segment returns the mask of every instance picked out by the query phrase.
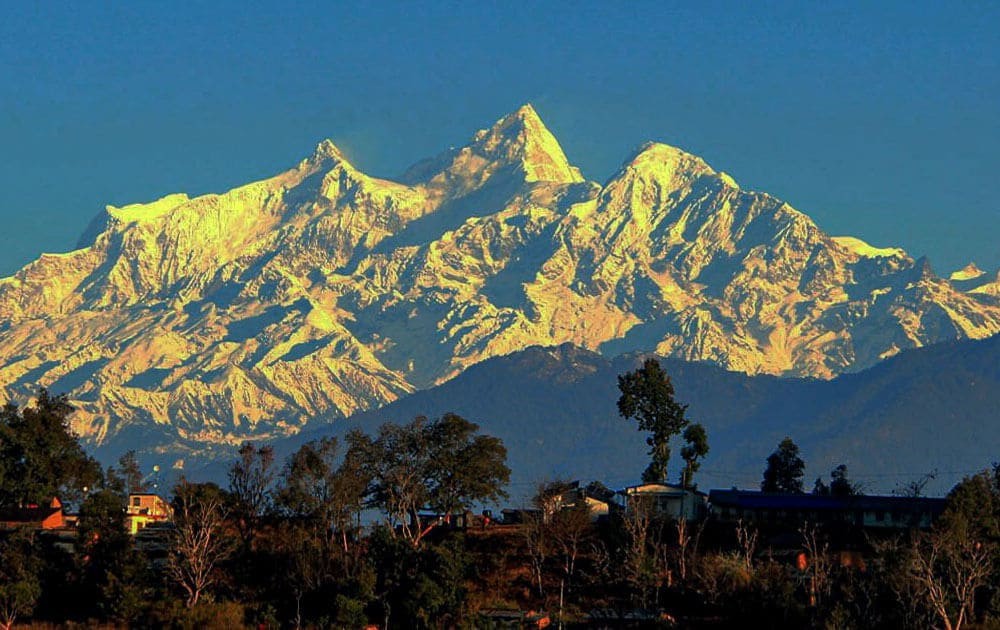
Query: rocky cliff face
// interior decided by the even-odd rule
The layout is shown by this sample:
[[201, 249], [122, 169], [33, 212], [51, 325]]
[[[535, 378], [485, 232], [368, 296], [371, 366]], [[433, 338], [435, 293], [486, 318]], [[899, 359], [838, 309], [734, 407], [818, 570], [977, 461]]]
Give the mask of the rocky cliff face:
[[0, 283], [0, 385], [7, 397], [24, 401], [38, 384], [69, 393], [79, 408], [76, 430], [98, 444], [119, 436], [157, 435], [158, 443], [223, 443], [295, 433], [310, 418], [332, 419], [385, 404], [407, 393], [445, 381], [481, 360], [532, 346], [569, 342], [610, 355], [636, 350], [713, 363], [747, 373], [827, 377], [864, 368], [905, 349], [954, 338], [981, 338], [1000, 332], [1000, 291], [968, 269], [951, 280], [936, 276], [928, 264], [894, 248], [878, 249], [854, 238], [828, 236], [809, 217], [768, 194], [742, 190], [731, 177], [680, 149], [652, 142], [638, 149], [604, 185], [585, 181], [529, 105], [476, 134], [469, 145], [413, 166], [398, 182], [370, 177], [354, 168], [330, 141], [321, 142], [312, 155], [285, 173], [217, 195], [171, 195], [151, 203], [106, 208], [71, 253], [43, 256]]

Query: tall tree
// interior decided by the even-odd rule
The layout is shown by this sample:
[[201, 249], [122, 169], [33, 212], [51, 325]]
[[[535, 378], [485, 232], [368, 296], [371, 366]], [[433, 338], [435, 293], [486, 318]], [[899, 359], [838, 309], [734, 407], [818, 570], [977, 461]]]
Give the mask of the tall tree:
[[305, 443], [288, 459], [282, 474], [281, 484], [276, 495], [276, 503], [285, 514], [306, 522], [317, 535], [331, 539], [335, 535], [339, 535], [343, 549], [347, 551], [349, 531], [356, 516], [362, 508], [364, 494], [369, 481], [353, 459], [346, 459], [338, 465], [338, 440], [331, 436]]
[[685, 414], [687, 407], [674, 400], [674, 387], [656, 358], [648, 358], [640, 369], [618, 376], [618, 385], [621, 395], [617, 403], [620, 417], [637, 421], [639, 430], [650, 432], [647, 443], [650, 447], [650, 463], [643, 473], [642, 480], [648, 483], [662, 483], [667, 481], [667, 469], [670, 453], [669, 442], [672, 436], [681, 432], [688, 424]]
[[272, 446], [266, 445], [258, 447], [250, 442], [244, 442], [239, 451], [239, 457], [229, 470], [229, 484], [233, 508], [244, 544], [247, 548], [251, 545], [261, 519], [270, 507], [272, 487], [277, 472], [274, 466], [274, 454]]
[[700, 469], [700, 460], [708, 454], [709, 448], [707, 432], [699, 422], [686, 427], [682, 435], [685, 443], [681, 450], [681, 456], [685, 463], [685, 467], [682, 474], [682, 488], [694, 488], [692, 480], [694, 473]]
[[500, 439], [478, 434], [479, 426], [453, 414], [447, 414], [434, 422], [420, 416], [406, 425], [383, 424], [374, 439], [355, 429], [347, 437], [349, 448], [345, 459], [371, 480], [366, 493], [368, 506], [383, 509], [390, 526], [399, 525], [406, 539], [416, 547], [429, 530], [421, 527], [418, 515], [420, 510], [427, 509], [446, 515], [480, 501], [491, 501], [506, 495], [503, 488], [508, 481], [510, 472], [505, 463], [506, 451]]
[[790, 437], [785, 437], [780, 443], [777, 448], [767, 459], [767, 466], [764, 472], [761, 487], [762, 491], [769, 492], [792, 494], [803, 493], [802, 479], [804, 474], [805, 465], [799, 454], [799, 448]]
[[225, 530], [227, 514], [224, 495], [214, 484], [193, 484], [182, 479], [175, 489], [174, 508], [174, 529], [168, 559], [168, 573], [185, 594], [185, 603], [188, 608], [195, 606], [204, 594], [217, 580], [217, 568], [230, 554], [232, 546]]
[[35, 406], [21, 409], [11, 403], [0, 409], [0, 507], [26, 503], [45, 503], [56, 497], [72, 502], [82, 499], [83, 489], [98, 486], [102, 478], [100, 465], [84, 452], [70, 426], [69, 417], [73, 410], [65, 395], [53, 396], [44, 388], [39, 391]]
[[509, 481], [510, 470], [505, 464], [507, 452], [502, 441], [496, 437], [478, 434], [480, 426], [452, 413], [446, 413], [441, 418], [426, 425], [427, 439], [431, 446], [427, 507], [435, 512], [449, 516], [455, 512], [469, 508], [473, 502], [494, 502], [507, 497], [504, 487]]
[[145, 492], [147, 488], [143, 481], [143, 475], [139, 461], [135, 450], [129, 450], [118, 459], [117, 473], [121, 476], [124, 483], [124, 488], [127, 493]]

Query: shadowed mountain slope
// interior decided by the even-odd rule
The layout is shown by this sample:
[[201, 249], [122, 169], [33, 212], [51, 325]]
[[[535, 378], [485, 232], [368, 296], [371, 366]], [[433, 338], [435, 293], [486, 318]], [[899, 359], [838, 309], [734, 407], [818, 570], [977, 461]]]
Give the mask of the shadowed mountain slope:
[[[662, 359], [680, 401], [689, 404], [688, 416], [707, 427], [712, 449], [697, 479], [703, 488], [758, 485], [766, 457], [787, 434], [800, 445], [808, 465], [807, 487], [818, 474], [826, 477], [835, 465], [846, 462], [851, 473], [870, 490], [888, 491], [935, 468], [941, 474], [930, 490], [945, 491], [966, 472], [984, 468], [1000, 457], [1000, 336], [981, 341], [949, 342], [907, 352], [863, 372], [828, 380], [748, 376], [705, 364]], [[438, 416], [450, 410], [481, 424], [484, 431], [502, 438], [508, 447], [515, 494], [532, 487], [534, 481], [558, 477], [597, 479], [620, 485], [636, 481], [647, 462], [644, 436], [616, 414], [617, 375], [640, 365], [641, 356], [608, 358], [567, 345], [555, 348], [530, 348], [509, 356], [487, 360], [444, 384], [406, 397], [379, 410], [361, 414], [333, 427], [309, 430], [278, 447], [285, 453], [307, 439], [356, 427], [371, 430], [382, 421], [404, 422], [418, 415]], [[675, 439], [670, 474], [679, 475], [679, 440]]]

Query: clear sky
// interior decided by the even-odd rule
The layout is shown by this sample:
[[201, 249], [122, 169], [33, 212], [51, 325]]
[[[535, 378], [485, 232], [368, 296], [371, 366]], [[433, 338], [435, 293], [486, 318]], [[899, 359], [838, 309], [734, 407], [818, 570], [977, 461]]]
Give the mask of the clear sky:
[[278, 172], [306, 156], [321, 138], [330, 137], [368, 173], [392, 177], [416, 160], [465, 142], [472, 133], [529, 100], [588, 178], [603, 182], [637, 144], [652, 139], [679, 145], [734, 176], [744, 187], [769, 191], [809, 214], [829, 233], [858, 235], [878, 246], [899, 245], [916, 255], [927, 254], [940, 274], [974, 260], [991, 272], [1000, 267], [1000, 121], [1000, 4], [883, 2], [834, 7], [834, 3], [535, 3], [523, 8], [511, 3], [274, 3], [241, 2], [225, 3], [124, 2], [83, 9], [88, 3], [10, 3], [0, 22], [0, 274], [6, 275], [44, 251], [70, 250], [89, 221], [105, 205], [150, 200], [170, 192], [213, 193]]

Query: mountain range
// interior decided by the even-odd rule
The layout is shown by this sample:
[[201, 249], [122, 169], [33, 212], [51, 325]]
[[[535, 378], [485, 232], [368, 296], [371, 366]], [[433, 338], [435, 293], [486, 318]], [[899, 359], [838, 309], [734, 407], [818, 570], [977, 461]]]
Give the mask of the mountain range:
[[393, 181], [365, 175], [328, 139], [288, 171], [217, 195], [172, 194], [149, 203], [107, 208], [94, 219], [73, 252], [43, 255], [0, 283], [0, 390], [8, 399], [25, 402], [39, 385], [68, 393], [77, 408], [73, 428], [94, 446], [137, 444], [162, 453], [195, 453], [249, 439], [269, 440], [297, 434], [308, 422], [328, 422], [378, 408], [410, 394], [445, 383], [480, 362], [535, 346], [571, 344], [611, 357], [639, 351], [706, 363], [744, 374], [827, 379], [868, 368], [906, 349], [948, 340], [985, 338], [1000, 332], [1000, 281], [972, 266], [944, 278], [899, 248], [876, 248], [856, 238], [828, 236], [806, 215], [769, 194], [742, 189], [732, 177], [681, 149], [654, 142], [639, 147], [603, 185], [583, 178], [529, 104], [475, 134], [467, 145], [418, 163]]
[[[845, 374], [830, 380], [794, 377], [750, 376], [709, 364], [659, 358], [674, 385], [677, 399], [688, 406], [687, 417], [706, 426], [711, 449], [696, 479], [703, 488], [757, 487], [767, 458], [784, 436], [791, 436], [800, 447], [807, 466], [807, 490], [817, 476], [826, 478], [836, 465], [847, 464], [849, 475], [868, 492], [892, 492], [935, 471], [926, 492], [945, 493], [961, 478], [1000, 461], [1000, 335], [984, 340], [951, 341], [904, 352], [860, 373]], [[636, 354], [611, 358], [567, 344], [556, 347], [536, 347], [482, 362], [444, 384], [407, 396], [380, 409], [365, 412], [331, 425], [313, 428], [274, 444], [282, 456], [307, 440], [329, 435], [340, 436], [354, 427], [369, 431], [383, 422], [406, 422], [419, 415], [434, 417], [453, 411], [480, 424], [483, 431], [504, 439], [512, 472], [511, 496], [524, 498], [542, 481], [556, 479], [598, 480], [618, 488], [637, 482], [648, 461], [645, 435], [617, 415], [617, 375], [639, 367], [646, 355]], [[680, 475], [679, 438], [674, 438], [670, 474], [675, 482]], [[224, 478], [221, 468], [213, 476]]]

